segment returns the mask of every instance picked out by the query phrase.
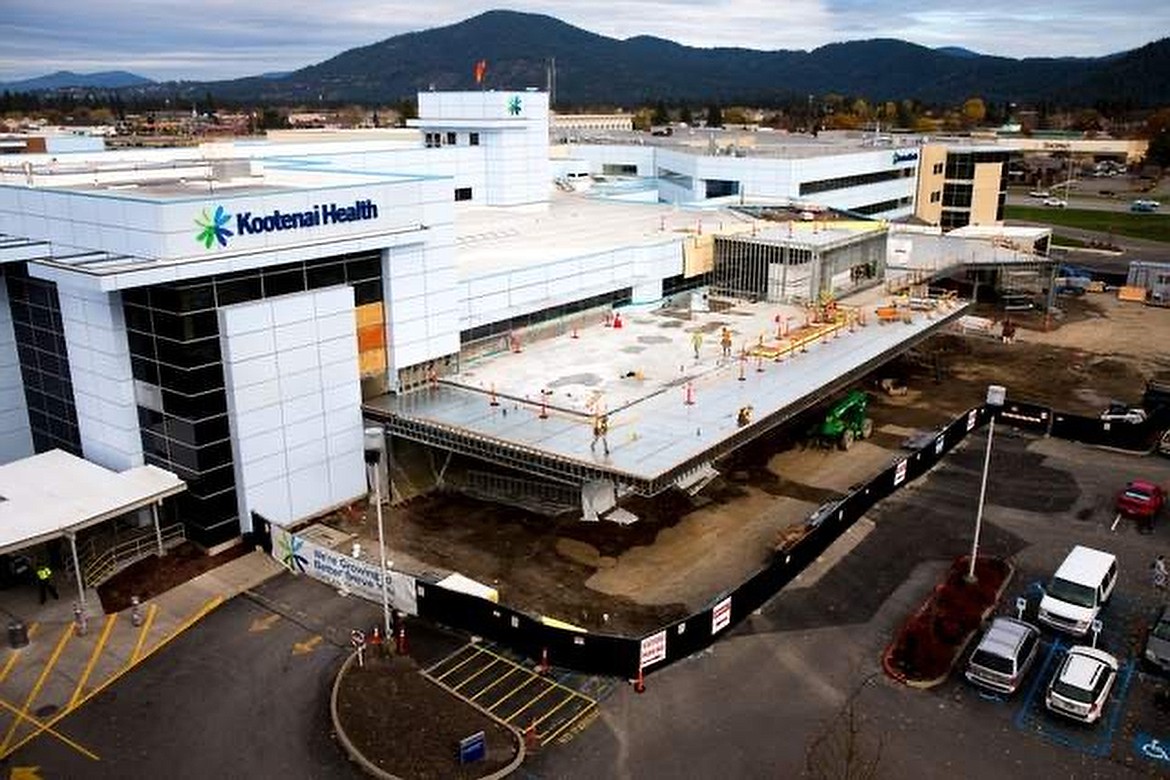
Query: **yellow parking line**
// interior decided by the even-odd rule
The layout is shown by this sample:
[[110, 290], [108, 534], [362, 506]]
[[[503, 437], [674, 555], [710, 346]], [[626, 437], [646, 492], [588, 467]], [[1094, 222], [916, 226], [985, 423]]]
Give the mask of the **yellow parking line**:
[[157, 603], [151, 602], [148, 606], [147, 613], [140, 630], [138, 638], [132, 653], [127, 662], [127, 666], [133, 666], [138, 660], [144, 645], [145, 639], [151, 627], [158, 610]]
[[486, 651], [478, 647], [475, 647], [475, 653], [451, 669], [448, 670], [435, 679], [438, 681], [442, 681], [446, 677]]
[[528, 702], [508, 716], [502, 719], [509, 722], [516, 717], [522, 712], [534, 704], [549, 693], [555, 689], [551, 686], [547, 686], [543, 692], [528, 701]]
[[[559, 704], [534, 723], [533, 726], [538, 726], [558, 711], [568, 703], [572, 701], [572, 697], [565, 697]], [[540, 738], [544, 741], [544, 737]]]
[[[23, 715], [27, 715], [30, 707], [36, 698], [64, 649], [73, 635], [74, 631], [74, 624], [70, 623], [65, 626], [59, 639], [52, 653], [20, 711]], [[18, 716], [12, 722], [0, 746], [0, 755], [4, 754], [22, 718]]]
[[558, 729], [549, 735], [540, 737], [542, 743], [551, 743], [559, 736], [568, 729], [578, 723], [588, 714], [596, 710], [596, 704], [588, 706], [575, 716], [567, 721]]
[[502, 697], [485, 709], [487, 709], [494, 712], [495, 708], [512, 696], [534, 679], [536, 679], [536, 675], [529, 672], [527, 677], [515, 687]]
[[[0, 669], [0, 684], [4, 681], [22, 654], [21, 650], [13, 650], [10, 654], [2, 669]], [[27, 637], [31, 641], [36, 632], [40, 624], [35, 622], [29, 625]]]
[[[546, 678], [542, 678], [548, 684], [556, 687], [570, 694], [581, 698], [588, 702], [596, 703], [594, 700], [567, 686], [554, 680]], [[485, 649], [484, 652], [494, 656], [523, 669], [525, 668], [501, 655]]]
[[466, 685], [478, 677], [486, 672], [498, 663], [500, 662], [498, 658], [477, 671], [454, 687], [461, 693], [465, 693], [462, 689], [464, 685]]
[[[224, 601], [224, 597], [220, 595], [210, 599], [198, 610], [172, 633], [152, 648], [139, 660], [143, 660], [153, 654], [218, 606]], [[27, 743], [52, 727], [60, 720], [69, 714], [73, 710], [61, 710], [42, 726], [32, 733], [23, 738], [10, 749], [9, 754], [14, 753]], [[119, 679], [129, 672], [133, 665], [128, 663], [84, 696], [78, 704], [84, 703], [115, 683]]]
[[146, 656], [151, 655], [189, 629], [196, 623], [224, 602], [225, 596], [219, 595], [207, 600], [198, 610], [185, 620], [170, 634], [164, 638], [147, 652]]
[[468, 643], [425, 670], [426, 674], [430, 675], [437, 669], [448, 661], [467, 650], [478, 652], [478, 647], [472, 643]]
[[106, 620], [101, 633], [88, 661], [78, 682], [74, 692], [66, 708], [70, 710], [76, 706], [81, 697], [84, 687], [87, 682], [106, 643], [117, 619], [117, 613], [113, 613], [106, 616]]
[[517, 670], [513, 668], [504, 673], [502, 676], [498, 677], [470, 698], [474, 700], [477, 699], [491, 689], [508, 679]]
[[[96, 761], [101, 760], [98, 756], [78, 743], [53, 729], [47, 724], [30, 715], [23, 713], [4, 700], [0, 699], [0, 706], [14, 713], [18, 721], [22, 719], [27, 720], [38, 727], [37, 734], [47, 731], [52, 735], [84, 755]], [[24, 744], [23, 740], [19, 744], [0, 756], [2, 758], [16, 751], [19, 746]], [[15, 773], [11, 776], [16, 777]]]

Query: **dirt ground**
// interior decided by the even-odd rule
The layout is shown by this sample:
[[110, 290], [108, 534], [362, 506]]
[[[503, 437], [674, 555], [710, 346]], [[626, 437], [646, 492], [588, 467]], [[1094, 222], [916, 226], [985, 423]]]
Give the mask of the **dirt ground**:
[[[552, 519], [448, 493], [419, 496], [387, 513], [387, 537], [394, 552], [440, 570], [454, 570], [499, 589], [502, 603], [602, 631], [640, 632], [693, 612], [736, 585], [767, 561], [778, 532], [802, 520], [816, 507], [872, 476], [898, 457], [905, 439], [916, 432], [933, 429], [983, 401], [988, 384], [1004, 384], [1011, 399], [1044, 403], [1069, 413], [1096, 414], [1112, 399], [1138, 403], [1146, 377], [1170, 370], [1170, 310], [1120, 302], [1109, 293], [1059, 300], [1064, 314], [1046, 321], [1040, 312], [1010, 314], [1019, 327], [1015, 343], [1005, 344], [995, 338], [939, 334], [867, 378], [876, 435], [845, 452], [806, 447], [801, 436], [816, 412], [749, 444], [717, 465], [722, 475], [695, 500], [677, 493], [622, 503], [641, 519], [630, 526]], [[328, 521], [369, 538], [377, 536], [374, 520], [360, 512]], [[894, 378], [909, 389], [905, 396], [891, 397], [877, 387], [881, 378]], [[973, 313], [1000, 321], [1004, 313], [983, 304]]]
[[130, 607], [132, 597], [137, 596], [143, 602], [214, 568], [252, 551], [247, 545], [239, 544], [214, 556], [209, 556], [192, 542], [186, 542], [168, 551], [164, 557], [153, 556], [138, 562], [115, 575], [97, 588], [103, 611], [109, 613], [119, 612]]
[[[363, 667], [352, 665], [342, 680], [338, 694], [338, 718], [349, 739], [365, 757], [380, 768], [404, 780], [472, 779], [486, 776], [507, 766], [516, 755], [516, 740], [509, 730], [420, 676], [416, 663], [405, 657], [383, 658], [371, 653]], [[459, 740], [481, 731], [485, 732], [486, 754], [482, 761], [461, 766], [458, 759]]]

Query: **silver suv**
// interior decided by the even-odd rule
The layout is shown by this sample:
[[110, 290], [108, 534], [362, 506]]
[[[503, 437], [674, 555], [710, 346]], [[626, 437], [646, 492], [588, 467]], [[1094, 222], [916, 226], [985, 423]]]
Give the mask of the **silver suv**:
[[1003, 693], [1011, 694], [1021, 685], [1037, 655], [1039, 644], [1039, 630], [1031, 624], [1009, 617], [996, 617], [993, 621], [968, 661], [966, 677], [974, 684]]

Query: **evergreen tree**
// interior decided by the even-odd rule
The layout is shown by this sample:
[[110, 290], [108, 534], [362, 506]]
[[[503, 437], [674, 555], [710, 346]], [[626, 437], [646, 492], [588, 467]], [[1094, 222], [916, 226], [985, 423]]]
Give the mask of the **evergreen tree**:
[[723, 127], [723, 123], [722, 110], [718, 104], [712, 103], [707, 107], [706, 114], [706, 127], [719, 128]]

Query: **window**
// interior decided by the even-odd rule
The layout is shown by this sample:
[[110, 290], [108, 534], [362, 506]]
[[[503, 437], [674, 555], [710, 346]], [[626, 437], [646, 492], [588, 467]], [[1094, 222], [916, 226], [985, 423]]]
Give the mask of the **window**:
[[932, 171], [934, 175], [943, 174], [945, 165], [943, 162], [939, 162], [934, 165]]
[[456, 202], [463, 201], [469, 201], [473, 199], [472, 187], [463, 187], [454, 189], [454, 199]]
[[914, 175], [915, 170], [912, 166], [908, 168], [888, 170], [829, 179], [804, 182], [800, 184], [799, 192], [801, 196], [829, 191], [867, 185], [896, 180]]
[[469, 146], [478, 146], [480, 138], [478, 132], [473, 132], [469, 134]]
[[437, 133], [427, 132], [424, 137], [426, 148], [436, 148], [441, 146], [441, 134]]
[[936, 203], [940, 202], [941, 198], [941, 191], [933, 191], [930, 195], [930, 203]]
[[446, 132], [446, 144], [452, 146], [457, 144], [457, 134], [454, 132]]

